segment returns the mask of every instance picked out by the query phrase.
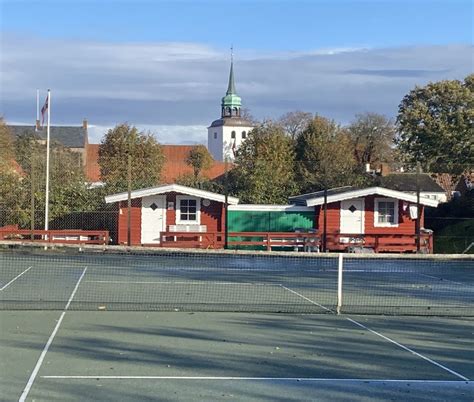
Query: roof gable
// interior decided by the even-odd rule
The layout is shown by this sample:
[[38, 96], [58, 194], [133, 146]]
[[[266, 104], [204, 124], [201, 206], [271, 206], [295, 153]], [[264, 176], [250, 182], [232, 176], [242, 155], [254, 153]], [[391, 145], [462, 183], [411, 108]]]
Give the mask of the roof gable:
[[438, 184], [427, 174], [419, 174], [417, 179], [417, 173], [393, 173], [379, 178], [379, 182], [382, 187], [399, 191], [417, 192], [417, 181], [421, 192], [434, 192], [445, 193], [442, 187]]
[[[329, 203], [372, 195], [380, 195], [386, 197], [398, 199], [409, 202], [416, 203], [417, 199], [416, 195], [406, 193], [381, 187], [372, 187], [361, 189], [348, 187], [344, 188], [328, 190], [327, 201]], [[324, 191], [319, 191], [319, 192], [307, 194], [300, 196], [291, 197], [290, 201], [300, 205], [315, 206], [324, 204]], [[436, 207], [438, 206], [438, 201], [424, 197], [420, 197], [420, 204], [425, 206]]]
[[[51, 141], [55, 141], [59, 142], [66, 147], [73, 148], [84, 148], [87, 141], [87, 130], [81, 126], [50, 126], [50, 135]], [[41, 139], [46, 140], [47, 132], [45, 127], [37, 131], [36, 131], [34, 126], [18, 125], [7, 125], [12, 134], [15, 138], [24, 135], [28, 135], [37, 136]]]
[[[175, 184], [170, 184], [136, 190], [131, 192], [131, 198], [141, 198], [146, 196], [162, 194], [174, 192], [206, 199], [224, 203], [225, 201], [225, 195], [220, 194]], [[105, 203], [111, 203], [127, 200], [129, 196], [127, 192], [110, 195], [105, 197]], [[228, 204], [233, 205], [237, 205], [240, 199], [228, 196]]]

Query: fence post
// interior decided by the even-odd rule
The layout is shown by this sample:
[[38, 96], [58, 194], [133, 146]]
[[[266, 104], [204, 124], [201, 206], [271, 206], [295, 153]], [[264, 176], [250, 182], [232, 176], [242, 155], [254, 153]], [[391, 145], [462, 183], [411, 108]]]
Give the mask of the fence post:
[[342, 291], [343, 275], [343, 254], [339, 252], [338, 261], [338, 283], [337, 304], [337, 314], [341, 314], [342, 303], [342, 299], [343, 295]]

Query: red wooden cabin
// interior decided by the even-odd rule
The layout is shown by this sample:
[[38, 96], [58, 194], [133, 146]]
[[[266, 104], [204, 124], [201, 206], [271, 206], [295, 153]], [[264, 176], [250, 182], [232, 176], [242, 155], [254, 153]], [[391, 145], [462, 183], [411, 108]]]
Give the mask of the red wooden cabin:
[[[155, 246], [159, 245], [164, 237], [177, 237], [185, 233], [203, 233], [202, 237], [213, 237], [223, 245], [223, 239], [215, 238], [217, 232], [221, 235], [225, 230], [225, 196], [215, 193], [175, 184], [171, 184], [132, 191], [131, 196], [132, 200], [131, 215], [131, 245], [145, 245]], [[118, 210], [118, 239], [113, 239], [116, 244], [127, 244], [128, 238], [128, 192], [105, 196], [106, 203], [116, 203]], [[228, 204], [233, 205], [238, 203], [238, 198], [228, 196]], [[188, 241], [187, 245], [200, 245]], [[177, 247], [179, 242], [174, 242]]]
[[[380, 252], [413, 252], [417, 250], [416, 233], [417, 197], [412, 194], [380, 187], [373, 187], [362, 189], [358, 189], [351, 187], [334, 188], [327, 191], [326, 234], [326, 249], [330, 251], [351, 250], [360, 250]], [[289, 202], [315, 208], [315, 227], [323, 238], [324, 234], [324, 191], [291, 197]], [[435, 207], [439, 201], [425, 197], [420, 197], [420, 228], [424, 227], [424, 207]], [[432, 252], [432, 233], [421, 228], [421, 250], [427, 252]]]

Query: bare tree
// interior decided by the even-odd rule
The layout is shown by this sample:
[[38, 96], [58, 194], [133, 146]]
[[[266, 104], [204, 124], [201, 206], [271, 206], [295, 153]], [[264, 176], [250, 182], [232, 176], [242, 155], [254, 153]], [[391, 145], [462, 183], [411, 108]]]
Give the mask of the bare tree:
[[313, 118], [313, 114], [308, 112], [298, 111], [287, 113], [278, 119], [278, 123], [290, 137], [294, 140], [305, 130]]

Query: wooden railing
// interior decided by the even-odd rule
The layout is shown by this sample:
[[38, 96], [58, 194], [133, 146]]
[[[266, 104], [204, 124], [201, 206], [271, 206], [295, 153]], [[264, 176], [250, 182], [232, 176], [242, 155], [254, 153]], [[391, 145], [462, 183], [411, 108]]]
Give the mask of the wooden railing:
[[[398, 233], [394, 234], [378, 233], [361, 235], [338, 233], [327, 233], [327, 251], [372, 252], [417, 252], [416, 235], [412, 233]], [[285, 248], [296, 251], [319, 251], [321, 247], [321, 235], [317, 233], [271, 232], [228, 232], [228, 248], [255, 248], [270, 251]], [[160, 247], [196, 248], [224, 248], [224, 232], [162, 232]], [[420, 233], [420, 251], [424, 253], [433, 253], [433, 233]]]
[[160, 237], [161, 240], [159, 246], [164, 247], [191, 248], [207, 248], [216, 249], [224, 247], [224, 233], [220, 232], [182, 232], [168, 231], [166, 232], [161, 232]]
[[229, 235], [228, 246], [257, 246], [264, 247], [267, 251], [271, 251], [274, 248], [289, 248], [295, 251], [319, 251], [320, 243], [320, 236], [316, 233], [281, 232], [230, 232]]
[[109, 245], [109, 231], [70, 230], [39, 230], [15, 229], [4, 227], [0, 229], [0, 241], [38, 241], [52, 243], [75, 244], [88, 244]]
[[[319, 251], [319, 237], [316, 233], [272, 232], [228, 232], [228, 246], [232, 248], [236, 246], [247, 246], [261, 248], [270, 251], [275, 248], [282, 248], [286, 247], [294, 250], [315, 251]], [[192, 248], [224, 248], [225, 233], [221, 232], [162, 232], [160, 247], [167, 247]]]
[[[327, 249], [330, 251], [363, 251], [386, 252], [417, 252], [417, 247], [416, 241], [417, 237], [414, 233], [397, 233], [389, 234], [385, 233], [361, 234], [327, 233]], [[420, 235], [420, 251], [423, 253], [433, 253], [433, 233], [423, 232]]]

